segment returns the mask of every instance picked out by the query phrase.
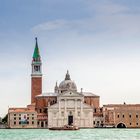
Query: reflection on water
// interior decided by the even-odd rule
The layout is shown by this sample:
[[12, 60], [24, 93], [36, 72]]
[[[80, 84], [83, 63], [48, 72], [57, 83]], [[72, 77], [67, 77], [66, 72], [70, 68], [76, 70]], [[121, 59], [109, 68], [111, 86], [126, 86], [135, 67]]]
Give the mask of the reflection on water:
[[53, 131], [46, 129], [0, 129], [0, 140], [11, 140], [9, 139], [16, 140], [140, 140], [140, 129], [83, 129], [76, 131]]

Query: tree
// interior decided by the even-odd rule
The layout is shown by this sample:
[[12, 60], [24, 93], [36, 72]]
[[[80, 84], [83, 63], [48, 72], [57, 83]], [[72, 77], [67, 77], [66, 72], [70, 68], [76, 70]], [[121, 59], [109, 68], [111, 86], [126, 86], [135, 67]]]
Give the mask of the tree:
[[8, 114], [6, 114], [2, 119], [3, 124], [4, 123], [7, 123], [8, 119]]

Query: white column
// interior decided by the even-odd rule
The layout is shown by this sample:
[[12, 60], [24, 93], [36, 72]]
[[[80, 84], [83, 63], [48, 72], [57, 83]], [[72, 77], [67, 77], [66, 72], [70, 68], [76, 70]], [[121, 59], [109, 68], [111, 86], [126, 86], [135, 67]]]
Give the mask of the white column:
[[82, 123], [84, 123], [83, 120], [84, 122], [83, 117], [83, 101], [81, 100], [80, 115], [80, 124], [82, 128], [84, 124]]
[[64, 123], [63, 121], [64, 125], [67, 124], [67, 99], [65, 99], [64, 102], [65, 102], [64, 105]]
[[59, 100], [59, 120], [61, 117], [61, 100]]
[[46, 126], [46, 124], [44, 120], [44, 129]]
[[67, 106], [67, 100], [65, 98], [64, 110], [64, 114], [66, 119]]
[[83, 103], [81, 99], [81, 116], [82, 118], [83, 110]]
[[78, 126], [77, 125], [77, 99], [75, 99], [75, 114], [74, 121], [74, 125]]
[[59, 128], [61, 125], [61, 98], [59, 101], [59, 112], [58, 123]]
[[39, 125], [41, 129], [41, 121], [39, 121]]
[[75, 118], [77, 118], [77, 99], [75, 99]]

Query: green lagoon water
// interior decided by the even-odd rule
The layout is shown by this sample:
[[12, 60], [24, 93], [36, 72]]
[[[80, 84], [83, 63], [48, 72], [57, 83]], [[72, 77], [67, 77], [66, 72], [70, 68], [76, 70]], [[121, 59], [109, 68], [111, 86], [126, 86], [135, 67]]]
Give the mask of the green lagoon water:
[[0, 140], [140, 140], [140, 129], [83, 129], [76, 131], [53, 131], [46, 129], [0, 129]]

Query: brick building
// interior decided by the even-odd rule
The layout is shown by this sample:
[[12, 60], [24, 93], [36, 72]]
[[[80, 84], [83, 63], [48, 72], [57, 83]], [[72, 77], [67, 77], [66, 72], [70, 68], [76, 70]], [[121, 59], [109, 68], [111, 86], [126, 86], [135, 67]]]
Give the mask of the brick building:
[[72, 81], [68, 70], [63, 81], [58, 86], [58, 82], [54, 87], [54, 92], [50, 92], [42, 93], [42, 65], [41, 58], [38, 45], [37, 38], [36, 39], [35, 48], [34, 50], [31, 67], [32, 67], [31, 80], [31, 103], [24, 108], [9, 108], [8, 113], [8, 124], [9, 128], [39, 128], [58, 127], [69, 124], [69, 125], [73, 124], [82, 128], [106, 127], [119, 127], [136, 128], [140, 127], [140, 105], [130, 105], [122, 104], [124, 105], [115, 104], [105, 105], [102, 107], [100, 107], [100, 97], [97, 95], [90, 92], [85, 92], [81, 91], [77, 91], [77, 87], [74, 81]]
[[108, 125], [120, 128], [120, 127], [127, 128], [140, 128], [140, 104], [108, 104], [110, 105], [105, 105], [103, 106], [104, 110], [103, 109], [104, 123], [107, 127]]
[[42, 93], [42, 66], [41, 57], [39, 51], [38, 43], [36, 38], [35, 48], [34, 50], [32, 62], [31, 85], [31, 104], [29, 105], [25, 108], [9, 108], [8, 113], [8, 124], [10, 128], [45, 128], [55, 126], [57, 127], [62, 126], [68, 124], [74, 124], [79, 126], [80, 127], [94, 127], [96, 123], [93, 123], [93, 113], [95, 109], [96, 111], [96, 117], [100, 106], [99, 107], [100, 102], [100, 97], [90, 92], [83, 92], [82, 89], [79, 93], [77, 90], [77, 87], [75, 83], [71, 80], [69, 72], [67, 71], [65, 78], [58, 86], [56, 82], [56, 84], [54, 88], [54, 92], [52, 92]]

